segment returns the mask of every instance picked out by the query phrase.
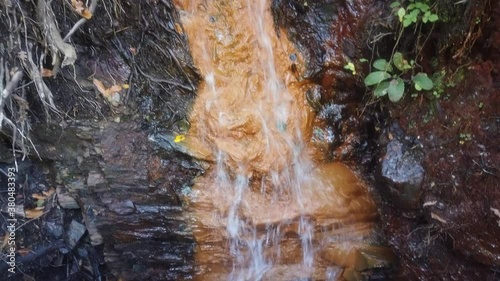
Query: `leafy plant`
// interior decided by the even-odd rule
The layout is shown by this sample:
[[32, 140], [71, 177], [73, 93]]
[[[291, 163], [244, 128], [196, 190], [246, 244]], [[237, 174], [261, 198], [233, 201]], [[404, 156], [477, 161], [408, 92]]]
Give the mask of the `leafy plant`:
[[356, 71], [355, 66], [352, 62], [348, 62], [344, 67], [344, 69], [349, 70], [351, 71], [353, 75], [356, 75]]
[[426, 73], [420, 72], [410, 78], [411, 80], [406, 81], [401, 77], [414, 67], [414, 61], [407, 62], [400, 52], [395, 52], [390, 62], [382, 58], [374, 61], [372, 65], [375, 70], [368, 74], [364, 80], [364, 84], [368, 87], [374, 86], [375, 87], [373, 92], [376, 97], [381, 97], [388, 95], [389, 100], [396, 102], [402, 98], [405, 90], [405, 83], [413, 84], [415, 90], [420, 91], [424, 90], [429, 91], [434, 87], [432, 80], [428, 77]]
[[394, 11], [405, 28], [409, 26], [414, 23], [416, 24], [420, 19], [424, 23], [431, 22], [431, 23], [435, 22], [440, 18], [437, 14], [433, 12], [431, 8], [428, 4], [421, 1], [409, 0], [410, 4], [406, 8], [402, 6], [402, 4], [398, 1], [393, 2], [390, 6]]

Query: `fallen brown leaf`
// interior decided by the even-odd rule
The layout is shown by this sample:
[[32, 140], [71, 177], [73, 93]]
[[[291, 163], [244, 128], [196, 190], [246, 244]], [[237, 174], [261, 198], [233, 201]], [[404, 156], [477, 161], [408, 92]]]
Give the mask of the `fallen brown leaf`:
[[47, 197], [49, 197], [55, 194], [56, 193], [56, 189], [54, 189], [53, 187], [51, 188], [47, 191], [43, 191], [42, 193]]
[[30, 210], [24, 210], [25, 216], [27, 218], [31, 219], [35, 219], [40, 217], [44, 214], [43, 209], [44, 208], [40, 209], [37, 208]]
[[32, 249], [30, 248], [23, 248], [25, 249], [21, 249], [17, 250], [17, 252], [19, 255], [24, 257], [25, 256], [31, 253], [32, 251]]
[[93, 80], [93, 84], [95, 85], [97, 89], [108, 101], [113, 102], [114, 100], [113, 95], [118, 92], [122, 90], [122, 87], [119, 85], [114, 85], [109, 88], [106, 88], [103, 83], [99, 80], [95, 78]]
[[9, 239], [9, 234], [7, 233], [4, 237], [2, 243], [1, 248], [0, 246], [0, 251], [3, 250], [8, 243]]
[[53, 71], [49, 69], [43, 68], [42, 67], [41, 73], [42, 77], [52, 77], [53, 75]]
[[78, 0], [72, 0], [72, 5], [75, 11], [76, 12], [81, 16], [88, 20], [89, 19], [92, 17], [92, 13], [87, 9], [82, 1]]
[[35, 199], [40, 200], [45, 200], [47, 197], [43, 195], [34, 194], [31, 196]]

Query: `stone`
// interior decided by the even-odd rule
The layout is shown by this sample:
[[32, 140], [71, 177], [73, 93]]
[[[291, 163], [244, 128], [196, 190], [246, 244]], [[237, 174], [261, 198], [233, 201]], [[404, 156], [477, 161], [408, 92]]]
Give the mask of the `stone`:
[[67, 245], [73, 248], [77, 245], [80, 239], [84, 234], [86, 230], [85, 226], [82, 224], [74, 220], [73, 219], [70, 225], [65, 238], [65, 243], [66, 241]]
[[43, 227], [46, 232], [52, 237], [57, 239], [62, 237], [64, 229], [63, 230], [63, 226], [54, 222], [46, 221], [43, 222]]
[[90, 171], [88, 174], [87, 181], [87, 185], [88, 187], [92, 187], [105, 182], [104, 177], [100, 172], [94, 171]]
[[381, 143], [386, 143], [378, 163], [376, 174], [379, 188], [391, 203], [400, 208], [406, 210], [411, 210], [417, 208], [419, 204], [422, 191], [421, 189], [425, 173], [424, 169], [421, 164], [423, 156], [422, 146], [412, 138], [406, 135], [399, 126], [395, 122], [386, 133], [387, 140], [381, 140]]

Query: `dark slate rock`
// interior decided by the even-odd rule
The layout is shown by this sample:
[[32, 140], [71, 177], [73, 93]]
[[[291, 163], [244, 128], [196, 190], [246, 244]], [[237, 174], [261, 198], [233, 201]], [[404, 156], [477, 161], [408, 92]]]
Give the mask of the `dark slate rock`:
[[411, 210], [416, 208], [419, 203], [421, 194], [421, 189], [425, 173], [424, 169], [421, 164], [423, 155], [422, 146], [413, 138], [405, 134], [396, 123], [389, 128], [381, 141], [385, 146], [382, 151], [377, 168], [376, 174], [379, 188], [386, 197], [386, 199], [396, 206], [405, 210]]

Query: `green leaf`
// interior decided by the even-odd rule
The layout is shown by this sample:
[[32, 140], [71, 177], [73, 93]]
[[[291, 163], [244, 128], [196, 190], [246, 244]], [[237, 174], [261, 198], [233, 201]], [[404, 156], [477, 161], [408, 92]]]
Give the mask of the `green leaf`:
[[412, 20], [409, 18], [405, 18], [403, 21], [403, 25], [405, 28], [411, 25], [412, 24]]
[[429, 21], [432, 22], [436, 22], [439, 18], [437, 14], [431, 14], [429, 17]]
[[349, 70], [351, 71], [353, 75], [356, 75], [356, 72], [354, 64], [352, 62], [348, 62], [344, 67], [344, 69]]
[[402, 53], [398, 52], [395, 52], [393, 56], [393, 63], [395, 67], [401, 71], [404, 71], [404, 59]]
[[36, 203], [37, 207], [43, 207], [45, 203], [45, 200], [41, 199], [37, 200]]
[[384, 81], [377, 85], [377, 86], [374, 91], [374, 95], [377, 97], [381, 97], [386, 95], [388, 92], [388, 88], [390, 87], [390, 83], [388, 81]]
[[410, 13], [411, 19], [414, 23], [416, 23], [418, 18], [419, 13], [420, 15], [420, 10], [416, 9], [414, 10]]
[[364, 80], [365, 86], [371, 86], [379, 83], [389, 78], [390, 76], [387, 72], [383, 71], [377, 71], [370, 73]]
[[360, 60], [359, 58], [359, 62], [364, 63], [364, 62], [368, 62], [369, 61], [365, 58], [361, 58]]
[[394, 3], [393, 1], [390, 5], [391, 8], [395, 8], [401, 6], [400, 2], [396, 1]]
[[427, 12], [430, 8], [427, 4], [423, 3], [422, 4], [420, 8], [421, 11], [423, 12]]
[[424, 15], [422, 19], [422, 21], [423, 23], [427, 23], [428, 19], [428, 17]]
[[388, 93], [389, 98], [392, 102], [396, 102], [400, 100], [403, 96], [405, 87], [404, 86], [404, 81], [400, 78], [396, 78], [391, 81], [387, 91]]
[[415, 87], [418, 91], [419, 89], [420, 88], [426, 90], [430, 90], [433, 88], [433, 84], [432, 80], [428, 77], [426, 73], [421, 73], [423, 72], [419, 73], [413, 77], [412, 76], [412, 80], [415, 84]]
[[379, 59], [375, 61], [374, 60], [373, 67], [379, 70], [386, 71], [392, 71], [392, 68], [390, 64], [384, 59]]
[[403, 20], [404, 15], [405, 17], [406, 11], [403, 7], [402, 7], [398, 10], [397, 14], [399, 18], [400, 22], [404, 21]]
[[416, 4], [415, 4], [411, 3], [413, 4], [408, 5], [407, 9], [409, 10], [413, 10], [416, 6]]

